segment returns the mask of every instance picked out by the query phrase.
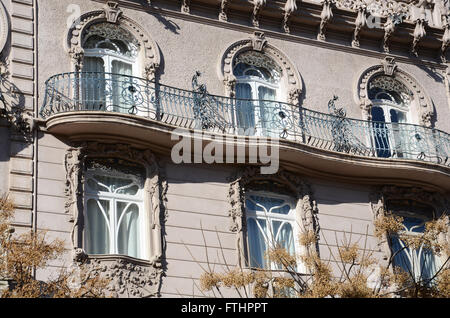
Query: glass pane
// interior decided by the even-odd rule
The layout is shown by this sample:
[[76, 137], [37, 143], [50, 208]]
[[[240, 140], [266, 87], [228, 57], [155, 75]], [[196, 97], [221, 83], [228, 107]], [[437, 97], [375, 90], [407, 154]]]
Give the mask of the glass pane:
[[[81, 85], [82, 94], [82, 98], [83, 104], [86, 109], [101, 110], [105, 110], [105, 76], [104, 63], [103, 59], [96, 57], [85, 57], [83, 63], [83, 74], [81, 75], [79, 80]], [[77, 81], [74, 85], [79, 85]], [[79, 91], [76, 88], [75, 91]]]
[[292, 226], [290, 223], [286, 222], [282, 223], [278, 221], [274, 221], [279, 223], [279, 225], [277, 225], [277, 231], [274, 230], [277, 236], [276, 237], [276, 241], [279, 245], [280, 246], [286, 249], [291, 255], [295, 255], [295, 248], [293, 231]]
[[[139, 190], [139, 188], [132, 179], [127, 179], [108, 176], [95, 175], [95, 177], [89, 180], [93, 180], [88, 182], [89, 187], [97, 191], [115, 193], [121, 194], [136, 195]], [[94, 187], [94, 180], [96, 184]]]
[[390, 146], [388, 134], [388, 130], [385, 123], [385, 117], [383, 108], [374, 106], [376, 107], [372, 107], [372, 130], [374, 138], [375, 147], [377, 152], [377, 156], [386, 158], [391, 156]]
[[132, 79], [126, 76], [132, 76], [132, 65], [116, 60], [112, 62], [112, 92], [113, 110], [118, 112], [127, 113], [131, 113], [130, 107], [133, 106], [134, 95], [137, 89], [132, 83]]
[[419, 233], [423, 233], [425, 230], [425, 223], [423, 219], [416, 218], [412, 217], [403, 217], [403, 224], [405, 227], [407, 231]]
[[276, 100], [276, 91], [267, 87], [261, 86], [258, 89], [258, 97], [260, 101], [259, 103], [260, 111], [260, 115], [261, 127], [269, 130], [268, 135], [272, 136], [271, 133], [276, 134], [278, 130], [276, 126], [278, 113], [276, 109], [276, 104], [268, 101]]
[[247, 221], [248, 241], [249, 255], [249, 263], [251, 267], [266, 268], [266, 262], [264, 257], [266, 250], [266, 242], [264, 233], [266, 233], [266, 224], [265, 220], [257, 220], [257, 222], [252, 218], [248, 218]]
[[281, 206], [286, 202], [282, 199], [274, 198], [252, 195], [248, 201], [250, 201], [248, 208], [254, 211], [258, 211], [265, 212], [288, 214], [290, 210], [288, 206], [287, 212], [286, 210], [286, 206], [279, 208]]
[[125, 202], [117, 202], [117, 219], [119, 223], [117, 225], [118, 232], [117, 235], [117, 243], [118, 253], [138, 258], [140, 257], [139, 240], [140, 236], [139, 229], [139, 209], [136, 204], [132, 204]]
[[[236, 86], [236, 99], [237, 97], [236, 106], [236, 116], [238, 123], [237, 123], [239, 128], [247, 129], [255, 127], [255, 120], [254, 107], [252, 99], [252, 90], [249, 84], [238, 83]], [[242, 100], [240, 99], [249, 99], [247, 100]]]
[[109, 210], [110, 202], [105, 200], [88, 199], [87, 204], [86, 217], [85, 228], [86, 226], [85, 236], [86, 250], [88, 254], [110, 254], [110, 249], [109, 222]]

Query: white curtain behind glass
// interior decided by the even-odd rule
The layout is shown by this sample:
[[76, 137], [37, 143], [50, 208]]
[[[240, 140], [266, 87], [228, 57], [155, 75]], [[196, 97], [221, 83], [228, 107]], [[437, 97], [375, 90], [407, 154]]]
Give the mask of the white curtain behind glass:
[[276, 97], [276, 90], [263, 86], [259, 86], [258, 91], [259, 100], [262, 100], [259, 104], [259, 111], [261, 126], [266, 131], [265, 136], [276, 136], [277, 134], [275, 122], [276, 118], [275, 104], [268, 101], [275, 101]]
[[248, 236], [249, 263], [251, 267], [268, 268], [272, 267], [275, 270], [276, 264], [268, 264], [264, 257], [268, 247], [281, 247], [286, 249], [291, 255], [295, 255], [295, 242], [294, 238], [295, 214], [295, 210], [286, 200], [272, 197], [256, 195], [252, 195], [247, 198], [246, 203], [247, 224]]
[[255, 116], [253, 103], [252, 96], [252, 90], [250, 85], [245, 83], [237, 83], [236, 86], [236, 97], [237, 99], [236, 112], [238, 124], [238, 127], [243, 129], [254, 128], [255, 126]]
[[106, 106], [105, 93], [105, 75], [104, 62], [102, 58], [94, 57], [85, 57], [83, 64], [83, 72], [87, 72], [88, 74], [81, 76], [80, 82], [81, 80], [82, 96], [86, 109], [98, 109], [105, 110], [104, 107]]
[[85, 195], [87, 199], [86, 210], [86, 231], [85, 236], [86, 250], [88, 254], [121, 254], [139, 258], [145, 257], [141, 247], [141, 229], [142, 190], [136, 181], [132, 178], [128, 179], [94, 174], [95, 175], [88, 175], [85, 190]]
[[[129, 90], [131, 78], [127, 77], [132, 75], [132, 65], [121, 61], [114, 60], [112, 63], [112, 80], [112, 95], [113, 110], [117, 112], [128, 113], [129, 109], [132, 104], [131, 101], [133, 97], [131, 92]], [[121, 75], [126, 75], [128, 76], [119, 76]], [[114, 75], [116, 74], [121, 74], [119, 75]]]

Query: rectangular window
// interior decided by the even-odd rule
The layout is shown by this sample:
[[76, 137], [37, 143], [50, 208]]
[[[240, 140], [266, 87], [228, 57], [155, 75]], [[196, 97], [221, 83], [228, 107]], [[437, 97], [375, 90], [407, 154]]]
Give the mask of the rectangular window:
[[[393, 265], [399, 267], [407, 273], [411, 274], [417, 282], [422, 281], [426, 281], [432, 278], [441, 266], [440, 258], [429, 249], [422, 245], [418, 248], [409, 247], [397, 234], [390, 237], [391, 248], [394, 256]], [[432, 209], [412, 201], [405, 200], [400, 202], [394, 201], [388, 203], [388, 210], [397, 215], [403, 217], [403, 228], [400, 234], [414, 237], [422, 234], [425, 230], [425, 222], [432, 220]]]
[[295, 217], [295, 204], [288, 199], [275, 195], [255, 194], [247, 195], [246, 202], [247, 236], [248, 258], [248, 262], [251, 267], [270, 269], [280, 269], [278, 265], [267, 262], [265, 255], [269, 248], [281, 247], [287, 250], [293, 256], [298, 250], [296, 236], [297, 238], [297, 229]]
[[144, 208], [144, 193], [143, 189], [145, 173], [134, 167], [115, 167], [105, 166], [96, 162], [91, 162], [85, 176], [84, 192], [85, 208], [84, 214], [85, 218], [85, 249], [88, 254], [119, 254], [147, 260], [149, 256], [148, 250], [149, 239], [146, 214]]

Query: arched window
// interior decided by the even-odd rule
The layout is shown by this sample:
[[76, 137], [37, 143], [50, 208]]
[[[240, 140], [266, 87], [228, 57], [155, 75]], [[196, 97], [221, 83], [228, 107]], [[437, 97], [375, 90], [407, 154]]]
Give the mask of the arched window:
[[109, 110], [127, 113], [129, 110], [128, 100], [132, 100], [133, 91], [126, 89], [132, 86], [126, 84], [132, 82], [130, 76], [135, 76], [138, 72], [138, 67], [139, 43], [131, 33], [117, 25], [109, 23], [99, 23], [91, 26], [85, 31], [82, 44], [84, 51], [83, 70], [83, 99], [85, 106], [89, 109]]
[[407, 157], [410, 152], [409, 146], [410, 140], [411, 127], [402, 124], [412, 123], [411, 103], [413, 98], [413, 93], [403, 84], [394, 78], [386, 75], [382, 75], [375, 78], [369, 83], [368, 94], [372, 104], [371, 113], [375, 147], [376, 147], [378, 157]]
[[[392, 235], [390, 238], [390, 244], [393, 255], [394, 255], [393, 264], [399, 267], [406, 272], [411, 274], [417, 282], [430, 280], [434, 276], [441, 266], [441, 261], [439, 257], [433, 253], [434, 252], [423, 245], [417, 248], [410, 247], [403, 241], [399, 235]], [[387, 203], [387, 209], [392, 214], [402, 217], [403, 221], [403, 228], [400, 234], [412, 237], [420, 235], [425, 231], [425, 223], [432, 220], [434, 215], [432, 207], [410, 200], [389, 200]]]
[[269, 136], [277, 134], [274, 116], [277, 116], [276, 105], [273, 101], [281, 100], [281, 85], [282, 69], [269, 57], [257, 51], [246, 51], [237, 56], [234, 61], [233, 73], [236, 78], [236, 89], [235, 87], [237, 101], [236, 108], [236, 115], [238, 127], [246, 130], [251, 129], [255, 129], [255, 133], [248, 133]]

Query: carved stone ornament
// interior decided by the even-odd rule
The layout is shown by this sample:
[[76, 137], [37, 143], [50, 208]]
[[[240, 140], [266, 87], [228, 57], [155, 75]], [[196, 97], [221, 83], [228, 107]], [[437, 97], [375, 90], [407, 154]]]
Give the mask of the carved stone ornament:
[[117, 256], [112, 257], [108, 256], [100, 256], [95, 258], [89, 257], [84, 258], [82, 262], [73, 265], [78, 269], [82, 266], [84, 273], [92, 277], [100, 277], [108, 280], [109, 282], [104, 291], [105, 296], [116, 298], [140, 298], [159, 297], [162, 276], [164, 275], [162, 269], [154, 266], [150, 266], [146, 263], [138, 260]]
[[[397, 66], [393, 70], [392, 80], [398, 81], [401, 85], [411, 92], [411, 106], [415, 106], [420, 121], [419, 124], [426, 127], [432, 127], [432, 119], [434, 116], [434, 107], [429, 97], [425, 93], [425, 91], [416, 79]], [[369, 112], [368, 114], [363, 114], [363, 117], [368, 118], [370, 115], [370, 110], [364, 106], [368, 104], [365, 102], [369, 97], [368, 91], [370, 87], [370, 83], [379, 76], [386, 75], [386, 64], [393, 63], [393, 61], [389, 62], [389, 60], [382, 60], [380, 65], [373, 66], [365, 70], [358, 79], [355, 91], [355, 102]], [[393, 66], [389, 66], [388, 73], [389, 69]]]
[[221, 21], [227, 21], [228, 19], [228, 6], [231, 1], [232, 0], [221, 0], [220, 6], [219, 19]]
[[424, 38], [426, 34], [425, 27], [426, 22], [424, 17], [420, 17], [422, 18], [417, 19], [415, 23], [416, 24], [414, 32], [414, 37], [412, 45], [411, 52], [413, 55], [417, 56], [418, 54], [417, 49], [418, 51], [418, 45], [422, 38]]
[[394, 73], [397, 68], [396, 61], [395, 63], [395, 58], [390, 56], [386, 56], [384, 60], [380, 61], [383, 66], [385, 75], [392, 76], [394, 75]]
[[[229, 215], [231, 219], [231, 225], [230, 230], [236, 234], [236, 244], [239, 256], [239, 263], [244, 265], [244, 261], [241, 257], [244, 244], [244, 234], [246, 230], [245, 213], [245, 195], [250, 191], [265, 191], [275, 193], [288, 195], [292, 197], [296, 200], [296, 217], [301, 233], [306, 233], [310, 231], [316, 234], [318, 241], [319, 235], [318, 209], [312, 194], [311, 186], [301, 178], [284, 170], [279, 170], [278, 173], [271, 175], [261, 175], [259, 167], [247, 167], [240, 170], [230, 178], [230, 182], [228, 198], [230, 205], [230, 210]], [[305, 255], [312, 255], [318, 253], [317, 246], [305, 246]]]
[[332, 20], [333, 16], [333, 11], [332, 9], [335, 2], [335, 0], [322, 0], [322, 4], [321, 21], [319, 27], [317, 39], [323, 42], [326, 38], [325, 34], [326, 28], [330, 21]]
[[262, 9], [266, 4], [266, 0], [252, 0], [253, 6], [252, 16], [251, 21], [253, 26], [255, 27], [259, 27], [259, 18], [260, 12]]
[[181, 11], [185, 13], [190, 13], [190, 2], [192, 1], [188, 0], [181, 0]]
[[[369, 195], [370, 204], [373, 215], [374, 221], [387, 214], [387, 203], [391, 200], [409, 200], [418, 202], [429, 206], [433, 209], [435, 214], [433, 217], [437, 219], [442, 216], [446, 218], [448, 226], [449, 224], [450, 202], [442, 194], [435, 192], [430, 192], [418, 187], [402, 187], [390, 185], [374, 188], [372, 192]], [[387, 265], [392, 256], [392, 252], [390, 248], [389, 239], [386, 232], [378, 241], [378, 245], [383, 255], [383, 263]], [[450, 231], [447, 231], [447, 235], [442, 235], [438, 238], [443, 242], [450, 242]]]
[[121, 9], [119, 8], [118, 7], [118, 3], [112, 1], [108, 1], [106, 4], [105, 9], [105, 13], [107, 22], [113, 23], [117, 23], [119, 17], [122, 13]]
[[353, 11], [357, 11], [360, 5], [363, 4], [367, 9], [367, 13], [373, 16], [380, 17], [385, 17], [402, 14], [406, 19], [410, 19], [411, 8], [413, 5], [412, 1], [385, 0], [335, 0], [336, 7]]
[[[133, 20], [122, 14], [116, 3], [112, 2], [108, 2], [102, 10], [91, 11], [81, 15], [72, 25], [68, 31], [66, 44], [68, 53], [72, 60], [73, 68], [74, 71], [81, 71], [83, 66], [84, 51], [83, 47], [83, 43], [85, 36], [92, 25], [103, 23], [113, 23], [115, 28], [119, 27], [124, 29], [124, 34], [128, 34], [133, 37], [133, 45], [139, 46], [141, 52], [143, 65], [145, 65], [142, 76], [149, 80], [154, 80], [156, 72], [160, 65], [160, 58], [159, 49], [157, 45], [151, 38], [144, 29]], [[148, 71], [150, 67], [153, 71]]]
[[447, 58], [446, 57], [447, 51], [450, 45], [450, 28], [449, 17], [447, 16], [445, 16], [442, 18], [443, 22], [444, 34], [442, 39], [441, 52], [441, 59], [443, 63], [446, 63], [447, 62]]
[[267, 41], [265, 38], [265, 34], [262, 32], [255, 31], [251, 39], [252, 41], [253, 50], [258, 51], [262, 51]]
[[107, 144], [95, 142], [85, 142], [75, 147], [69, 148], [66, 153], [65, 159], [66, 181], [65, 193], [66, 197], [65, 212], [69, 214], [70, 220], [73, 224], [71, 232], [71, 240], [74, 251], [74, 261], [83, 261], [86, 257], [82, 257], [83, 253], [82, 235], [84, 226], [83, 217], [84, 204], [83, 197], [84, 173], [87, 159], [100, 159], [104, 158], [109, 159], [114, 158], [131, 162], [138, 164], [144, 168], [146, 172], [146, 177], [144, 185], [144, 192], [147, 194], [143, 204], [148, 208], [149, 214], [151, 247], [150, 252], [150, 260], [143, 262], [149, 266], [156, 268], [162, 268], [163, 239], [162, 232], [162, 224], [167, 219], [166, 199], [167, 185], [163, 170], [160, 168], [154, 155], [150, 150], [143, 150], [137, 149], [125, 144]]
[[360, 36], [360, 32], [367, 24], [367, 8], [365, 4], [366, 3], [360, 2], [357, 7], [358, 13], [355, 23], [355, 28], [353, 36], [352, 45], [354, 47], [359, 47], [360, 45], [360, 40], [359, 42]]
[[283, 16], [282, 28], [286, 33], [290, 33], [290, 26], [289, 24], [291, 15], [297, 10], [297, 0], [287, 0], [285, 4]]
[[282, 81], [284, 80], [286, 84], [285, 84], [288, 102], [298, 106], [299, 100], [298, 98], [303, 92], [302, 80], [300, 75], [293, 64], [286, 55], [277, 48], [270, 44], [262, 32], [256, 32], [251, 38], [238, 41], [228, 46], [222, 55], [218, 65], [218, 71], [220, 79], [223, 81], [225, 89], [225, 94], [230, 97], [235, 97], [235, 88], [236, 78], [233, 72], [233, 68], [237, 59], [242, 53], [250, 51], [258, 51], [270, 58], [281, 69], [283, 76]]

